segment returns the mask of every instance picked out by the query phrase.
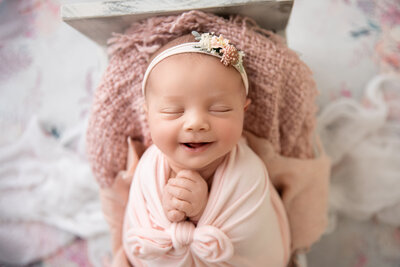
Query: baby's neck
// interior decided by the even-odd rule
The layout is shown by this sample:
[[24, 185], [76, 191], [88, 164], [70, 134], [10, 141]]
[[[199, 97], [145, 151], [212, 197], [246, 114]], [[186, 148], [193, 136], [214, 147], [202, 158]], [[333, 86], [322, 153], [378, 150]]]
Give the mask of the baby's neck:
[[[210, 187], [211, 185], [212, 179], [216, 170], [220, 164], [221, 164], [225, 157], [226, 156], [223, 156], [201, 169], [194, 170], [196, 171], [200, 174]], [[185, 170], [185, 168], [171, 164], [169, 161], [169, 165], [171, 168], [171, 172], [170, 177], [176, 177], [176, 175], [179, 171], [184, 170]]]

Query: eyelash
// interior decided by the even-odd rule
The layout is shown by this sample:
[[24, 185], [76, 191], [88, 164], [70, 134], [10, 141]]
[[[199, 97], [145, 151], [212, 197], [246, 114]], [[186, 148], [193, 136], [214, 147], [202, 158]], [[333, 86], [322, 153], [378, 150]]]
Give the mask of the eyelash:
[[171, 115], [181, 114], [184, 113], [184, 108], [182, 107], [176, 107], [170, 106], [172, 107], [166, 107], [159, 110], [161, 111], [158, 111], [162, 114]]
[[225, 108], [227, 109], [213, 109], [215, 110], [212, 109], [209, 111], [214, 112], [222, 112], [223, 113], [228, 112], [233, 110], [229, 108]]
[[166, 114], [172, 115], [176, 114], [180, 114], [184, 112], [185, 111], [161, 111], [161, 113]]
[[[184, 110], [176, 110], [167, 111], [169, 110], [165, 110], [160, 112], [163, 114], [170, 115], [176, 115], [183, 114], [184, 112]], [[231, 111], [234, 109], [228, 108], [222, 108], [218, 109], [219, 108], [215, 109], [209, 109], [209, 112], [220, 113], [226, 113]]]

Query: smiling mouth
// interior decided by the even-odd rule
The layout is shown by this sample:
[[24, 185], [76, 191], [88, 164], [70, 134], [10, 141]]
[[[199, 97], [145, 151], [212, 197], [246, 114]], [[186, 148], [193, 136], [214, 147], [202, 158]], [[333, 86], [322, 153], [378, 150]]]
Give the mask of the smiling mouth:
[[182, 146], [187, 150], [193, 152], [201, 152], [207, 149], [213, 142], [192, 142], [188, 143], [181, 143]]
[[183, 145], [189, 148], [196, 149], [194, 148], [198, 148], [209, 144], [212, 142], [200, 142], [198, 143], [183, 143]]

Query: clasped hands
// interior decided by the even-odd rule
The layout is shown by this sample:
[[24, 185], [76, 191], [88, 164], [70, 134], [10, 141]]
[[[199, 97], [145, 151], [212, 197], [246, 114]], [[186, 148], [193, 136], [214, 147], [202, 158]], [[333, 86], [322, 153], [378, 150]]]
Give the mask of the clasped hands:
[[176, 177], [170, 178], [164, 188], [162, 203], [163, 207], [168, 219], [172, 222], [178, 222], [189, 218], [192, 222], [197, 223], [201, 216], [206, 206], [208, 198], [208, 186], [206, 182], [198, 172], [189, 170], [182, 170], [177, 173]]

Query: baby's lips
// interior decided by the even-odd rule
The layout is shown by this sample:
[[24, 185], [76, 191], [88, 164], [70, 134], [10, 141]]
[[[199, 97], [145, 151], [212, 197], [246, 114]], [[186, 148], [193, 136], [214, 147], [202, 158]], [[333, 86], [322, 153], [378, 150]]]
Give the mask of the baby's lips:
[[200, 143], [186, 143], [186, 145], [193, 148], [197, 148], [207, 144], [209, 143], [202, 142]]
[[214, 143], [212, 142], [182, 142], [184, 143], [180, 143], [188, 147], [193, 148], [197, 148], [202, 146], [207, 145], [211, 143]]

